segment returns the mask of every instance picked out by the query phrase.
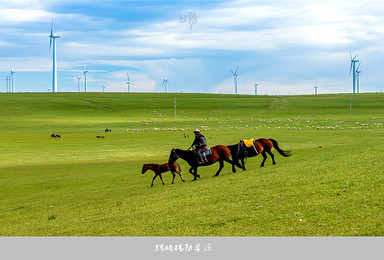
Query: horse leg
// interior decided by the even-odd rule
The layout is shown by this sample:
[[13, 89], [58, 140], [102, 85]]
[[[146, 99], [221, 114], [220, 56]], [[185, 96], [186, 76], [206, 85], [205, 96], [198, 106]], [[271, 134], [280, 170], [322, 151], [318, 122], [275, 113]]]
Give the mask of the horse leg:
[[163, 182], [162, 174], [160, 172], [159, 175], [163, 185], [165, 185], [164, 180]]
[[232, 160], [228, 158], [224, 157], [223, 159], [232, 165], [232, 172], [235, 173], [236, 173], [236, 168], [234, 166], [236, 165], [238, 168], [243, 169], [243, 167], [239, 162], [239, 158], [237, 158], [233, 160]]
[[200, 178], [200, 176], [201, 175], [197, 174], [197, 169], [198, 167], [196, 165], [195, 171], [196, 177]]
[[274, 156], [271, 151], [272, 150], [268, 149], [267, 152], [271, 157], [273, 162], [273, 165], [276, 164], [275, 159], [274, 161]]
[[241, 158], [242, 167], [240, 167], [244, 170], [243, 171], [247, 170], [245, 168], [244, 158]]
[[230, 163], [231, 163], [232, 167], [232, 172], [235, 173], [236, 172], [235, 163], [235, 162], [229, 159], [226, 159], [224, 160]]
[[172, 184], [174, 184], [175, 176], [175, 172], [171, 171], [172, 175], [173, 175]]
[[267, 158], [267, 156], [265, 152], [265, 151], [264, 149], [261, 153], [263, 157], [263, 160], [260, 166], [261, 167], [263, 167], [265, 162]]
[[217, 172], [214, 176], [215, 177], [219, 176], [219, 174], [224, 166], [223, 160], [219, 160], [220, 167], [219, 168]]
[[191, 167], [190, 167], [189, 172], [193, 175], [195, 176], [195, 172], [194, 174], [193, 170], [195, 168]]
[[185, 180], [184, 180], [180, 171], [176, 170], [177, 173], [179, 174], [182, 181], [185, 182]]
[[153, 187], [154, 181], [158, 175], [157, 172], [153, 178], [152, 182], [151, 187]]
[[201, 176], [197, 176], [196, 171], [197, 173], [197, 167], [193, 167], [193, 165], [189, 170], [189, 171], [193, 176], [194, 174], [194, 178], [193, 181], [197, 180], [197, 177], [201, 178], [199, 177]]
[[235, 165], [236, 164], [232, 163], [232, 172], [235, 173], [236, 172]]
[[199, 176], [201, 175], [197, 174], [197, 167], [198, 169], [197, 165], [194, 169], [194, 173], [195, 179], [193, 180], [198, 180], [196, 179], [201, 177]]
[[235, 167], [235, 165], [240, 168], [242, 169], [242, 167], [239, 163], [239, 157], [235, 156], [232, 156], [232, 162], [233, 160], [232, 167], [232, 171], [235, 172], [236, 172]]
[[232, 172], [235, 173], [236, 171], [235, 165], [236, 166], [239, 168], [244, 170], [243, 167], [244, 166], [240, 163], [239, 162], [240, 159], [239, 158], [235, 158], [235, 160], [233, 157], [232, 162], [228, 161], [229, 162], [232, 164]]

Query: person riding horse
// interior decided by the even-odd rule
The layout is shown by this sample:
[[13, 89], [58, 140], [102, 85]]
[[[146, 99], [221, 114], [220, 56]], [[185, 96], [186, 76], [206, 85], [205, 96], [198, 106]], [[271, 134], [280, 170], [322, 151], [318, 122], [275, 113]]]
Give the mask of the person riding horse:
[[187, 149], [189, 149], [195, 146], [195, 152], [198, 159], [198, 163], [201, 164], [205, 163], [203, 158], [202, 153], [206, 147], [207, 146], [205, 137], [200, 132], [200, 130], [196, 129], [194, 130], [195, 136], [195, 138], [190, 148]]

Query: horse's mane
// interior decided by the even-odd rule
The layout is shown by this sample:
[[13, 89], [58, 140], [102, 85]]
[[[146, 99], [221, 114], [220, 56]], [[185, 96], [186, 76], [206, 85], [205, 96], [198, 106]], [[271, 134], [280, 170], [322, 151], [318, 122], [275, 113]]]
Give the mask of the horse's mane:
[[234, 148], [238, 146], [238, 144], [233, 144], [235, 145], [229, 145], [227, 146], [229, 149]]
[[149, 167], [153, 167], [157, 165], [158, 164], [154, 164], [150, 163], [151, 164], [145, 164], [143, 165], [148, 167], [149, 165]]
[[[178, 155], [178, 157], [188, 161], [192, 160], [196, 160], [195, 159], [194, 151], [178, 149], [174, 149], [174, 153]], [[172, 156], [172, 152], [171, 155], [169, 156]]]
[[178, 149], [177, 148], [174, 150], [180, 151], [185, 153], [189, 153], [194, 152], [192, 150], [188, 150]]

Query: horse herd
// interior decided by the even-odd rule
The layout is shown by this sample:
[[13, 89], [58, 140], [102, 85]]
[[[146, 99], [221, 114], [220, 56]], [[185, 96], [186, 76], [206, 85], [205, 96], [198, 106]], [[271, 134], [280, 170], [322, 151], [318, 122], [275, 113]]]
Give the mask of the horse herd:
[[274, 157], [271, 151], [274, 147], [283, 157], [288, 157], [291, 155], [290, 151], [285, 151], [279, 148], [277, 141], [273, 139], [267, 139], [262, 138], [255, 140], [242, 140], [238, 143], [234, 145], [230, 145], [226, 146], [222, 145], [218, 145], [210, 148], [212, 154], [207, 157], [205, 163], [199, 164], [196, 158], [195, 152], [191, 150], [172, 149], [167, 163], [161, 164], [144, 164], [142, 168], [142, 175], [148, 170], [154, 171], [155, 175], [152, 180], [151, 188], [152, 187], [155, 179], [159, 175], [163, 185], [165, 184], [161, 174], [170, 170], [173, 176], [172, 183], [174, 183], [175, 173], [179, 174], [182, 181], [186, 181], [182, 177], [180, 165], [175, 161], [180, 158], [186, 161], [190, 166], [189, 172], [194, 176], [193, 182], [194, 181], [201, 177], [197, 173], [197, 168], [201, 166], [207, 166], [219, 162], [219, 168], [214, 177], [218, 176], [224, 166], [224, 160], [232, 165], [232, 172], [235, 173], [236, 171], [235, 165], [245, 171], [245, 166], [244, 159], [248, 157], [253, 157], [260, 154], [264, 157], [260, 167], [263, 167], [267, 157], [267, 153], [271, 156], [273, 164], [276, 164]]

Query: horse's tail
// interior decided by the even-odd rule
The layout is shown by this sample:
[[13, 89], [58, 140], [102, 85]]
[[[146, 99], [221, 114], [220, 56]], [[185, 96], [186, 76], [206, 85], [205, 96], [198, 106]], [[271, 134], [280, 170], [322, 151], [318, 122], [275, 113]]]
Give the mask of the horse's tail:
[[287, 157], [291, 156], [291, 152], [289, 150], [285, 151], [279, 148], [277, 141], [273, 139], [269, 139], [273, 144], [274, 147], [282, 156]]

